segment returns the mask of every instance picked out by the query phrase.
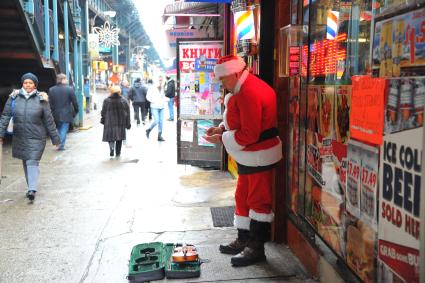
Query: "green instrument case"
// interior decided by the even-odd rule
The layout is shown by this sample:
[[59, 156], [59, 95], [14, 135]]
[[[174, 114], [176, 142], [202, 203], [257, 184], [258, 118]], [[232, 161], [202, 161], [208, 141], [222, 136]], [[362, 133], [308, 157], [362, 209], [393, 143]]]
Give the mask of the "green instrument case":
[[191, 278], [200, 276], [200, 266], [201, 262], [199, 259], [195, 261], [191, 262], [177, 263], [172, 261], [172, 256], [175, 246], [181, 246], [181, 244], [166, 243], [158, 242], [152, 242], [150, 243], [145, 243], [134, 246], [131, 253], [129, 264], [129, 270], [127, 278], [130, 283], [136, 283], [163, 279], [164, 277], [171, 278]]

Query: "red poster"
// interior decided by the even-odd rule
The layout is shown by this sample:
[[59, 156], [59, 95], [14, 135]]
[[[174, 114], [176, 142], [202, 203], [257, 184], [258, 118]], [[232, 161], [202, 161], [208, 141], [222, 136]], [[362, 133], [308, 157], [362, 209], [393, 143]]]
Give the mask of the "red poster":
[[352, 109], [350, 113], [350, 136], [356, 139], [370, 143], [380, 145], [382, 144], [382, 140], [384, 125], [384, 100], [385, 86], [386, 82], [385, 79], [377, 78], [372, 78], [368, 76], [352, 76]]

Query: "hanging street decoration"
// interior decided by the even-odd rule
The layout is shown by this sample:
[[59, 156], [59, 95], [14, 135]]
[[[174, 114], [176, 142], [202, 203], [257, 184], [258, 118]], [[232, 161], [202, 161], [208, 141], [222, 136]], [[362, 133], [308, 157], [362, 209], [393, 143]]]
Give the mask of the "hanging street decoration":
[[93, 29], [95, 33], [99, 35], [99, 43], [107, 48], [108, 48], [112, 45], [116, 45], [114, 46], [120, 45], [119, 38], [119, 33], [120, 29], [116, 27], [111, 26], [108, 20], [100, 27], [94, 27]]

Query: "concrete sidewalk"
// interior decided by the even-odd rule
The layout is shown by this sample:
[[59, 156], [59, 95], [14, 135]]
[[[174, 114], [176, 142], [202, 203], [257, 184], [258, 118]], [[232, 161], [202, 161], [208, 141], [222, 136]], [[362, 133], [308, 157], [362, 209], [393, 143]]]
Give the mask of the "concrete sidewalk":
[[128, 131], [128, 147], [123, 146], [122, 155], [119, 159], [110, 157], [107, 143], [102, 142], [102, 128], [99, 115], [101, 104], [89, 117], [93, 125], [89, 130], [69, 133], [65, 151], [56, 151], [49, 142], [41, 163], [41, 175], [39, 189], [34, 204], [30, 205], [25, 197], [26, 187], [21, 161], [11, 158], [10, 142], [5, 144], [3, 150], [3, 178], [0, 187], [0, 282], [127, 282], [128, 262], [132, 246], [149, 241], [185, 242], [197, 245], [201, 257], [210, 261], [202, 265], [201, 278], [181, 280], [163, 280], [173, 282], [300, 282], [307, 281], [305, 272], [287, 247], [270, 243], [266, 247], [269, 262], [245, 268], [234, 268], [230, 266], [230, 256], [219, 254], [217, 244], [232, 240], [236, 234], [235, 228], [214, 228], [209, 207], [232, 206], [235, 182], [228, 173], [213, 170], [207, 171], [189, 166], [177, 165], [175, 122], [165, 121], [164, 134], [166, 141], [161, 143], [156, 140], [156, 128], [148, 141], [145, 135], [145, 127], [132, 124], [132, 129]]

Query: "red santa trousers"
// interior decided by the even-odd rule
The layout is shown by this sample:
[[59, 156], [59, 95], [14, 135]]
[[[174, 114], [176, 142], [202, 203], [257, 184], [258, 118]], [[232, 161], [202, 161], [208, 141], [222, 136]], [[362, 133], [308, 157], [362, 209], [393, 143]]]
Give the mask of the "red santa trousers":
[[252, 219], [262, 222], [272, 222], [274, 215], [272, 211], [272, 186], [274, 178], [274, 168], [268, 170], [250, 174], [239, 174], [235, 194], [236, 207], [235, 214], [235, 224], [236, 228], [249, 230], [249, 224], [251, 219]]

